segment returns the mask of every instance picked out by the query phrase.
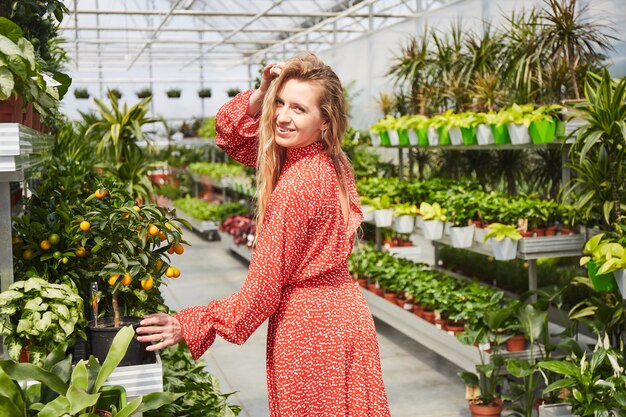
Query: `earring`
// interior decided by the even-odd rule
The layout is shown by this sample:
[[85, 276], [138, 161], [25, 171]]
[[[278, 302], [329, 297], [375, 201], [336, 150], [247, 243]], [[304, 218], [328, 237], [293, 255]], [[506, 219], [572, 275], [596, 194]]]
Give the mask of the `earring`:
[[326, 129], [323, 129], [322, 132], [322, 141], [325, 141], [325, 135]]

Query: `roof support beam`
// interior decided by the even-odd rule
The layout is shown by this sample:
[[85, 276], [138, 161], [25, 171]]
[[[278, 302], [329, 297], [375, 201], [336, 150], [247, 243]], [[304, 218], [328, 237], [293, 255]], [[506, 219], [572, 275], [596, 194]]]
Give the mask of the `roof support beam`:
[[[253, 17], [257, 15], [253, 12], [208, 11], [188, 10], [177, 10], [171, 13], [172, 16], [209, 17]], [[127, 11], [115, 10], [79, 10], [77, 14], [92, 15], [104, 14], [109, 15], [128, 15], [157, 16], [170, 15], [167, 11], [153, 11], [131, 10]], [[341, 16], [345, 16], [343, 12], [290, 12], [288, 13], [268, 13], [264, 15], [265, 17], [280, 18], [304, 18], [308, 17], [331, 18]], [[413, 14], [401, 13], [377, 13], [373, 17], [390, 18], [409, 18], [414, 16]], [[367, 14], [355, 14], [354, 17], [364, 18], [370, 16]], [[355, 7], [361, 5], [357, 4]]]
[[[110, 27], [80, 26], [76, 25], [72, 26], [62, 27], [58, 30], [65, 31], [111, 31], [134, 32], [151, 32], [157, 29], [154, 27]], [[184, 27], [180, 28], [162, 28], [159, 32], [219, 32], [229, 32], [233, 30], [233, 28], [203, 28]], [[275, 33], [280, 32], [293, 33], [302, 32], [306, 30], [305, 28], [245, 28], [239, 32], [252, 33]], [[351, 32], [360, 33], [364, 30], [348, 28], [338, 28], [337, 31], [342, 32]], [[316, 32], [333, 32], [333, 29], [321, 29]]]

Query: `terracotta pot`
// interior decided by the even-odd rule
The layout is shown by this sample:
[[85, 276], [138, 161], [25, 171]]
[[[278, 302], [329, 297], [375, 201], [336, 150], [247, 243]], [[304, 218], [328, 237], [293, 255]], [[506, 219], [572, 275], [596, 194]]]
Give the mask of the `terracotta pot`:
[[560, 234], [563, 235], [568, 235], [575, 234], [574, 230], [566, 228], [561, 228], [559, 231]]
[[358, 284], [362, 287], [367, 288], [367, 279], [363, 278], [359, 278], [360, 279], [357, 279]]
[[383, 246], [389, 247], [390, 248], [395, 246], [393, 240], [383, 240]]
[[377, 293], [379, 288], [377, 287], [375, 283], [368, 283], [367, 286], [368, 290], [374, 293]]
[[524, 238], [533, 237], [534, 233], [530, 231], [523, 231], [519, 233], [524, 237]]
[[420, 304], [414, 304], [413, 307], [413, 313], [418, 316], [418, 317], [423, 318], [424, 312], [424, 307], [419, 305]]
[[460, 333], [464, 331], [464, 324], [462, 323], [448, 323], [447, 325], [447, 329], [448, 333], [450, 333], [455, 336]]
[[547, 228], [546, 227], [545, 235], [548, 236], [555, 236], [556, 234], [556, 230], [557, 230], [556, 226], [551, 226]]
[[501, 399], [496, 399], [495, 403], [487, 405], [477, 404], [473, 401], [469, 401], [469, 406], [472, 417], [496, 417], [500, 416], [503, 408], [502, 401]]
[[406, 298], [402, 295], [398, 295], [396, 298], [396, 304], [400, 307], [404, 307], [405, 301], [406, 303]]
[[403, 304], [401, 306], [404, 310], [412, 312], [414, 312], [414, 305], [413, 300], [409, 299], [405, 299], [403, 302]]
[[21, 352], [20, 350], [19, 362], [22, 363], [29, 363], [30, 361], [30, 351], [26, 349], [22, 348]]
[[545, 236], [545, 229], [535, 228], [533, 231], [537, 237], [541, 237]]
[[385, 299], [390, 302], [395, 304], [397, 299], [397, 294], [393, 292], [387, 291], [385, 291], [384, 296]]
[[525, 336], [521, 334], [518, 334], [513, 336], [506, 341], [506, 347], [507, 351], [512, 352], [517, 352], [524, 351], [526, 347], [526, 343]]
[[447, 320], [445, 319], [435, 319], [434, 322], [435, 326], [440, 329], [444, 331], [448, 330], [447, 329]]
[[431, 310], [426, 310], [426, 308], [423, 312], [423, 319], [432, 324], [435, 324], [435, 312]]
[[18, 98], [11, 98], [7, 100], [0, 101], [0, 123], [23, 123], [23, 113], [22, 108], [23, 104], [23, 100], [21, 96], [16, 97]]

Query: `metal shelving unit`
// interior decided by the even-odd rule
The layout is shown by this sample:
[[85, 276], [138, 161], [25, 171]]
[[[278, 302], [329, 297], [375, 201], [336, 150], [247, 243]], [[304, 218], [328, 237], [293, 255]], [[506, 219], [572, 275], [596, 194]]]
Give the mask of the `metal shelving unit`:
[[23, 182], [28, 178], [32, 169], [51, 157], [52, 139], [50, 135], [39, 132], [17, 123], [1, 123], [0, 128], [0, 242], [4, 242], [0, 247], [0, 291], [5, 291], [13, 281], [13, 262], [12, 245], [8, 244], [12, 237], [12, 230], [10, 196], [10, 182]]

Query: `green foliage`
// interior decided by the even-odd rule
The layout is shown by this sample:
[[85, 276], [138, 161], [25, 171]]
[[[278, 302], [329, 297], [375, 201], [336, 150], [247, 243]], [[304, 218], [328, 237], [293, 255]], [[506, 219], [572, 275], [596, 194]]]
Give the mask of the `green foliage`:
[[198, 91], [198, 96], [202, 99], [206, 98], [210, 98], [212, 94], [212, 92], [210, 88], [203, 88], [199, 90]]
[[230, 88], [226, 90], [228, 97], [234, 97], [242, 91], [238, 88]]
[[50, 283], [40, 278], [33, 277], [23, 281], [18, 281], [10, 285], [8, 289], [0, 294], [0, 333], [8, 349], [9, 356], [15, 360], [19, 359], [22, 348], [30, 350], [32, 363], [42, 364], [47, 352], [52, 351], [59, 343], [68, 343], [73, 344], [77, 336], [85, 338], [82, 328], [86, 323], [83, 313], [83, 299], [78, 295], [76, 290], [67, 284], [58, 284]]
[[162, 351], [162, 356], [164, 379], [164, 392], [183, 394], [177, 400], [156, 410], [144, 413], [144, 417], [172, 417], [176, 416], [197, 417], [227, 417], [239, 415], [240, 407], [227, 404], [228, 397], [233, 393], [222, 393], [216, 378], [205, 371], [205, 366], [202, 361], [193, 361], [187, 347], [183, 342]]
[[177, 88], [172, 88], [165, 91], [168, 98], [180, 98], [182, 91], [181, 89]]
[[212, 181], [218, 182], [224, 178], [231, 177], [229, 178], [245, 175], [245, 169], [241, 164], [223, 163], [199, 162], [195, 162], [190, 164], [188, 168], [190, 172], [209, 177]]
[[513, 240], [521, 240], [522, 236], [515, 226], [511, 225], [506, 225], [498, 223], [491, 223], [485, 236], [485, 241], [490, 238], [500, 241], [506, 238]]
[[594, 236], [586, 242], [582, 252], [588, 256], [583, 256], [580, 260], [580, 266], [586, 265], [589, 261], [593, 261], [598, 268], [597, 273], [599, 275], [610, 273], [622, 269], [626, 269], [626, 249], [619, 243], [609, 239], [601, 240], [606, 236], [602, 233]]
[[152, 89], [145, 87], [147, 88], [143, 88], [137, 91], [136, 94], [139, 99], [143, 99], [145, 98], [152, 97], [153, 94]]
[[[98, 401], [104, 390], [102, 385], [120, 363], [135, 333], [131, 326], [120, 329], [104, 362], [100, 365], [92, 355], [88, 361], [82, 360], [72, 367], [72, 356], [65, 357], [64, 352], [66, 345], [62, 343], [46, 359], [42, 367], [10, 361], [0, 361], [0, 379], [3, 389], [0, 395], [0, 403], [3, 411], [8, 411], [11, 417], [24, 417], [35, 415], [42, 417], [77, 417], [94, 416]], [[159, 392], [136, 398], [129, 403], [121, 404], [121, 408], [112, 408], [113, 416], [126, 417], [137, 412], [148, 412], [175, 401], [183, 395], [167, 392]], [[38, 381], [28, 388], [22, 388], [18, 381]]]
[[233, 214], [244, 214], [248, 211], [246, 207], [239, 203], [209, 203], [204, 200], [187, 196], [187, 197], [173, 201], [174, 206], [187, 214], [198, 220], [207, 221], [213, 221], [220, 224], [224, 219]]
[[91, 96], [90, 95], [88, 91], [87, 88], [75, 88], [74, 91], [74, 95], [76, 99], [87, 99]]
[[216, 134], [216, 130], [215, 123], [216, 121], [215, 116], [210, 116], [205, 119], [201, 126], [198, 130], [198, 136], [208, 138], [215, 138]]

